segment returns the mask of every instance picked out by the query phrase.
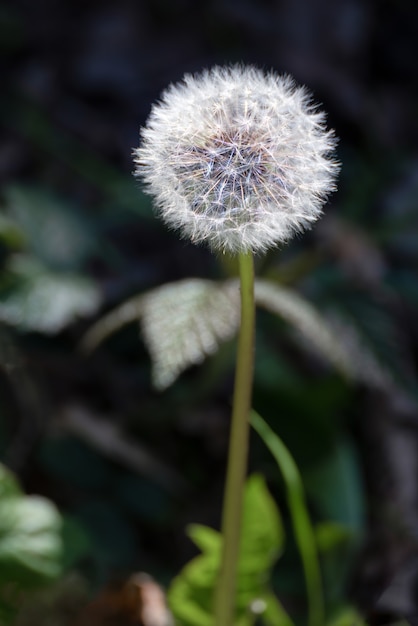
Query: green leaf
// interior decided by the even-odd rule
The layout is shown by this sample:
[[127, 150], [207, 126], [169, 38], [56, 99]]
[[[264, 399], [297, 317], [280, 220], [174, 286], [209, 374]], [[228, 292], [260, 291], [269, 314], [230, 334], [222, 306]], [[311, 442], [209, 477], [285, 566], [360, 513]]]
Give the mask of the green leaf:
[[238, 568], [239, 575], [250, 574], [256, 578], [264, 575], [273, 565], [278, 558], [282, 549], [284, 541], [284, 534], [280, 515], [276, 505], [267, 488], [264, 478], [260, 475], [254, 474], [247, 481], [244, 497], [244, 513], [242, 521], [240, 557]]
[[[268, 584], [271, 569], [283, 546], [283, 531], [280, 516], [274, 501], [268, 491], [263, 478], [257, 474], [249, 478], [246, 485], [244, 496], [241, 537], [241, 544], [237, 577], [236, 626], [250, 626], [253, 622], [250, 614], [251, 602], [259, 598], [270, 598], [264, 603], [270, 605], [271, 621], [266, 623], [270, 626], [290, 626], [291, 622], [278, 602], [274, 603]], [[174, 580], [169, 591], [169, 602], [174, 614], [182, 626], [212, 626], [212, 599], [218, 576], [221, 555], [222, 537], [219, 532], [201, 525], [193, 525], [188, 528], [188, 534], [203, 553], [188, 563]], [[281, 615], [281, 621], [277, 621], [277, 615]]]
[[100, 295], [98, 289], [88, 278], [76, 275], [64, 273], [52, 273], [30, 257], [20, 256], [13, 256], [10, 261], [7, 270], [9, 279], [6, 288], [0, 289], [0, 320], [23, 329], [51, 334], [58, 332], [79, 316], [88, 315], [96, 311], [100, 303]]
[[183, 626], [212, 626], [213, 622], [211, 613], [210, 600], [213, 590], [212, 585], [206, 589], [201, 590], [192, 577], [194, 570], [198, 571], [204, 567], [204, 557], [196, 557], [189, 565], [185, 567], [172, 583], [168, 593], [168, 601], [171, 609], [176, 619]]
[[193, 365], [202, 363], [206, 357], [216, 352], [221, 342], [228, 340], [236, 334], [239, 324], [239, 294], [238, 283], [234, 280], [221, 283], [200, 279], [189, 279], [162, 286], [128, 300], [98, 321], [85, 336], [82, 343], [83, 348], [88, 352], [93, 350], [110, 335], [126, 324], [136, 321], [141, 321], [143, 338], [151, 357], [153, 385], [161, 391], [170, 386], [184, 370]]
[[13, 496], [2, 499], [0, 513], [0, 579], [9, 582], [14, 582], [27, 586], [36, 585], [56, 578], [61, 572], [62, 543], [61, 532], [61, 517], [53, 504], [44, 498], [35, 496], [25, 497]]
[[204, 553], [214, 554], [218, 557], [220, 552], [222, 543], [220, 533], [211, 528], [197, 524], [188, 525], [187, 534], [200, 550]]
[[[0, 463], [0, 625], [5, 626], [13, 624], [21, 598], [21, 591], [37, 588], [52, 582], [63, 572], [63, 537], [65, 542], [61, 517], [54, 505], [42, 497], [24, 496], [14, 476]], [[74, 553], [74, 534], [70, 533], [71, 548]]]
[[144, 339], [151, 356], [153, 367], [153, 382], [156, 388], [161, 390], [167, 388], [189, 366], [201, 363], [207, 356], [216, 352], [220, 343], [234, 336], [239, 324], [238, 287], [236, 281], [220, 284], [206, 280], [188, 279], [157, 288], [143, 296], [142, 319], [142, 331]]
[[186, 565], [184, 569], [184, 577], [189, 583], [192, 593], [197, 600], [200, 597], [207, 611], [210, 612], [212, 594], [213, 594], [215, 582], [218, 576], [220, 559], [220, 552], [218, 555], [212, 554], [206, 554], [198, 556]]

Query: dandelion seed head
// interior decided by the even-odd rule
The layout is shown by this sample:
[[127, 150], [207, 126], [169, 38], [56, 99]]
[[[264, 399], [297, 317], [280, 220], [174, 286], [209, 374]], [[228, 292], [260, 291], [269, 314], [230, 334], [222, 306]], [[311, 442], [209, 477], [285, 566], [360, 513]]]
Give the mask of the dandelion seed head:
[[141, 146], [134, 151], [135, 173], [146, 185], [147, 192], [154, 197], [159, 214], [167, 224], [195, 242], [207, 242], [213, 249], [232, 252], [262, 251], [288, 240], [292, 235], [309, 227], [321, 214], [323, 205], [329, 193], [334, 190], [338, 166], [332, 155], [335, 145], [334, 132], [326, 130], [324, 113], [317, 111], [305, 89], [296, 85], [290, 77], [267, 74], [253, 67], [233, 66], [224, 68], [215, 67], [196, 76], [186, 75], [182, 82], [169, 86], [152, 109], [146, 125], [141, 131]]

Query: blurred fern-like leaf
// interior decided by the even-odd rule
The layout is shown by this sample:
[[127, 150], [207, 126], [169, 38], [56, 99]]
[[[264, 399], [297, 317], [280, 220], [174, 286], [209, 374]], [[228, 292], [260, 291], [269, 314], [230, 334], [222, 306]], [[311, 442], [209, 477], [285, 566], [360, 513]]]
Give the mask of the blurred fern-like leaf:
[[[270, 590], [268, 583], [272, 567], [283, 549], [284, 536], [279, 512], [260, 475], [252, 475], [247, 482], [244, 498], [241, 538], [241, 545], [237, 578], [236, 613], [235, 626], [249, 626], [254, 623], [255, 613], [260, 612], [265, 626], [292, 626], [292, 622]], [[168, 597], [171, 608], [175, 616], [183, 626], [209, 626], [212, 622], [212, 598], [219, 570], [222, 544], [222, 536], [216, 531], [201, 525], [192, 525], [189, 530], [189, 536], [203, 553], [186, 565], [172, 583]]]

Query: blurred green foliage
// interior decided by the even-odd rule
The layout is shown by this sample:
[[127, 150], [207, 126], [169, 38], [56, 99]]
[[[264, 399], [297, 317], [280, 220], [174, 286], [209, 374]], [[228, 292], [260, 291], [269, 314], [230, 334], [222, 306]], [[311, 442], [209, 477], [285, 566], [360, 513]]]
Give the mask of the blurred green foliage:
[[[285, 273], [306, 253], [296, 247], [296, 251], [284, 254], [282, 265], [271, 264], [264, 271], [280, 296], [266, 308], [278, 314], [283, 306], [285, 321], [262, 312], [259, 318], [254, 403], [291, 449], [301, 472], [310, 505], [318, 522], [316, 529], [329, 624], [362, 623], [346, 606], [346, 585], [365, 530], [366, 498], [359, 460], [348, 426], [354, 397], [352, 384], [335, 373], [313, 347], [323, 324], [337, 334], [353, 328], [361, 350], [349, 359], [360, 358], [354, 377], [371, 387], [384, 378], [414, 394], [414, 384], [397, 337], [401, 332], [389, 308], [382, 307], [379, 293], [352, 286], [350, 279], [324, 256], [295, 280]], [[23, 354], [30, 342], [57, 335], [56, 346], [45, 344], [43, 349], [66, 353], [60, 343], [79, 317], [96, 315], [103, 300], [102, 284], [90, 269], [97, 260], [118, 273], [130, 260], [122, 259], [103, 228], [103, 215], [91, 219], [59, 199], [40, 190], [14, 186], [6, 190], [0, 224], [3, 265], [0, 281], [0, 317], [7, 325], [2, 330]], [[73, 525], [66, 521], [57, 536], [75, 546], [75, 557], [60, 554], [55, 577], [68, 568], [83, 553], [88, 556], [85, 572], [95, 586], [104, 582], [114, 572], [137, 568], [143, 555], [155, 574], [167, 583], [174, 574], [176, 557], [151, 556], [142, 536], [149, 537], [151, 525], [156, 534], [171, 532], [180, 502], [156, 485], [152, 477], [141, 477], [112, 463], [100, 452], [71, 435], [46, 437], [37, 448], [36, 464], [47, 477], [84, 495], [68, 505], [77, 522]], [[205, 432], [192, 436], [201, 448], [190, 447], [188, 429], [181, 433], [176, 425], [188, 411], [196, 413], [213, 400], [232, 366], [233, 346], [227, 343], [210, 361], [190, 374], [183, 375], [164, 396], [155, 396], [143, 387], [146, 410], [166, 432], [160, 448], [173, 460], [180, 456], [163, 442], [172, 435], [181, 450], [186, 451], [179, 464], [183, 472], [190, 475], [193, 488], [199, 492], [205, 483], [205, 470], [200, 461], [212, 463], [203, 443]], [[258, 589], [267, 605], [266, 623], [286, 624], [289, 619], [272, 596], [273, 592], [291, 606], [296, 603], [295, 620], [302, 616], [305, 599], [301, 566], [291, 531], [285, 553], [277, 566], [269, 565], [272, 573], [269, 591]], [[134, 378], [150, 366], [128, 327], [98, 349], [100, 355], [112, 360]], [[306, 335], [305, 318], [287, 319], [287, 293], [299, 303], [292, 289], [280, 292], [282, 282], [301, 288], [316, 305], [324, 322], [313, 316]], [[176, 580], [170, 593], [174, 612], [188, 611], [196, 595], [201, 599], [201, 590], [185, 586], [187, 568], [191, 568], [196, 585], [200, 579], [194, 572], [194, 560]], [[144, 436], [151, 446], [160, 438], [143, 412], [126, 407], [127, 414], [132, 414], [127, 423], [135, 440]], [[281, 502], [285, 496], [281, 479], [255, 443], [251, 464], [267, 473], [276, 498]], [[6, 404], [1, 422], [3, 450], [11, 437]], [[206, 617], [191, 623], [202, 624], [207, 620], [209, 579], [203, 580], [207, 600], [202, 600]], [[284, 506], [284, 524], [289, 527], [291, 516]], [[245, 613], [243, 600], [241, 608], [243, 621], [252, 619]], [[340, 326], [333, 326], [335, 311], [340, 317]], [[131, 224], [127, 214], [122, 212], [119, 219]], [[137, 359], [143, 361], [132, 369], [130, 363]], [[311, 314], [310, 304], [306, 303], [307, 320]], [[408, 281], [399, 282], [402, 294]], [[90, 537], [87, 548], [83, 527]], [[200, 534], [191, 536], [199, 546]], [[72, 392], [62, 400], [72, 402]]]
[[[0, 317], [2, 321], [1, 358], [0, 452], [13, 466], [16, 449], [23, 445], [22, 482], [30, 492], [39, 491], [61, 507], [64, 517], [46, 500], [44, 510], [54, 511], [56, 527], [45, 518], [38, 529], [64, 549], [54, 560], [53, 552], [32, 561], [17, 555], [12, 567], [36, 584], [47, 581], [42, 568], [58, 577], [84, 555], [80, 568], [89, 582], [91, 592], [117, 574], [144, 568], [167, 585], [190, 555], [190, 544], [181, 538], [184, 525], [195, 519], [216, 526], [227, 429], [234, 350], [233, 342], [226, 343], [203, 364], [185, 373], [162, 395], [151, 390], [150, 360], [139, 339], [136, 321], [117, 332], [88, 358], [76, 349], [87, 328], [106, 311], [160, 285], [197, 275], [217, 281], [233, 277], [233, 263], [223, 257], [215, 264], [203, 250], [191, 251], [182, 243], [177, 243], [152, 216], [149, 201], [125, 173], [57, 127], [40, 109], [23, 99], [3, 104], [10, 121], [39, 151], [41, 176], [37, 186], [15, 182], [2, 190], [0, 221]], [[258, 275], [280, 290], [284, 286], [316, 309], [327, 327], [352, 351], [357, 375], [352, 383], [341, 377], [294, 323], [279, 315], [260, 310], [258, 318], [254, 405], [290, 449], [302, 478], [318, 544], [329, 625], [362, 624], [356, 610], [347, 606], [347, 590], [373, 505], [368, 499], [358, 437], [359, 423], [368, 420], [370, 410], [362, 395], [392, 393], [416, 403], [417, 389], [414, 365], [417, 338], [413, 327], [418, 299], [416, 275], [418, 265], [416, 191], [412, 158], [371, 145], [361, 152], [352, 150], [341, 155], [344, 165], [339, 196], [313, 235], [259, 261]], [[270, 588], [298, 624], [306, 618], [305, 582], [283, 478], [259, 440], [252, 439], [251, 468], [267, 477], [271, 500], [279, 504], [287, 539], [281, 559], [269, 568]], [[188, 490], [176, 493], [160, 486], [152, 469], [141, 472], [114, 460], [98, 447], [66, 429], [61, 409], [78, 401], [92, 412], [99, 432], [102, 421], [113, 420], [130, 439], [186, 478]], [[29, 507], [19, 487], [19, 494], [1, 496], [12, 504], [8, 514], [20, 536], [27, 531], [18, 516]], [[51, 156], [62, 175], [55, 183], [48, 169]], [[65, 182], [67, 175], [80, 186], [75, 190]], [[0, 517], [10, 531], [2, 501]], [[23, 381], [29, 381], [36, 393], [29, 395]], [[76, 522], [66, 521], [69, 512]]]
[[96, 286], [89, 278], [78, 273], [86, 256], [92, 252], [94, 241], [81, 217], [77, 219], [76, 214], [54, 198], [44, 192], [14, 187], [4, 190], [4, 211], [0, 225], [0, 240], [8, 253], [0, 279], [0, 320], [24, 330], [55, 334], [80, 315], [89, 315], [96, 311], [100, 303], [100, 293]]
[[0, 624], [12, 623], [22, 599], [23, 593], [52, 583], [83, 556], [88, 549], [87, 536], [79, 525], [70, 518], [63, 518], [53, 503], [45, 498], [37, 496], [26, 496], [21, 490], [15, 478], [4, 466], [0, 464]]

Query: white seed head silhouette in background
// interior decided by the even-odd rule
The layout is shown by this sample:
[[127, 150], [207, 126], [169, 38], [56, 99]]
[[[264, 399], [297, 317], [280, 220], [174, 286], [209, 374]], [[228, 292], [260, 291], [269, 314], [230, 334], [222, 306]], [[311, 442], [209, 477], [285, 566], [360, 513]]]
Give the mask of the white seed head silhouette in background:
[[231, 252], [260, 252], [287, 240], [294, 234], [308, 228], [321, 214], [322, 207], [329, 193], [335, 189], [335, 180], [339, 167], [333, 157], [335, 139], [332, 131], [326, 130], [324, 113], [318, 112], [306, 90], [296, 86], [291, 78], [263, 72], [253, 67], [234, 66], [230, 67], [215, 67], [196, 76], [186, 75], [182, 82], [169, 86], [152, 109], [146, 125], [141, 131], [141, 146], [134, 151], [136, 174], [146, 185], [146, 191], [154, 197], [159, 214], [166, 223], [194, 242], [207, 242], [212, 249]]

